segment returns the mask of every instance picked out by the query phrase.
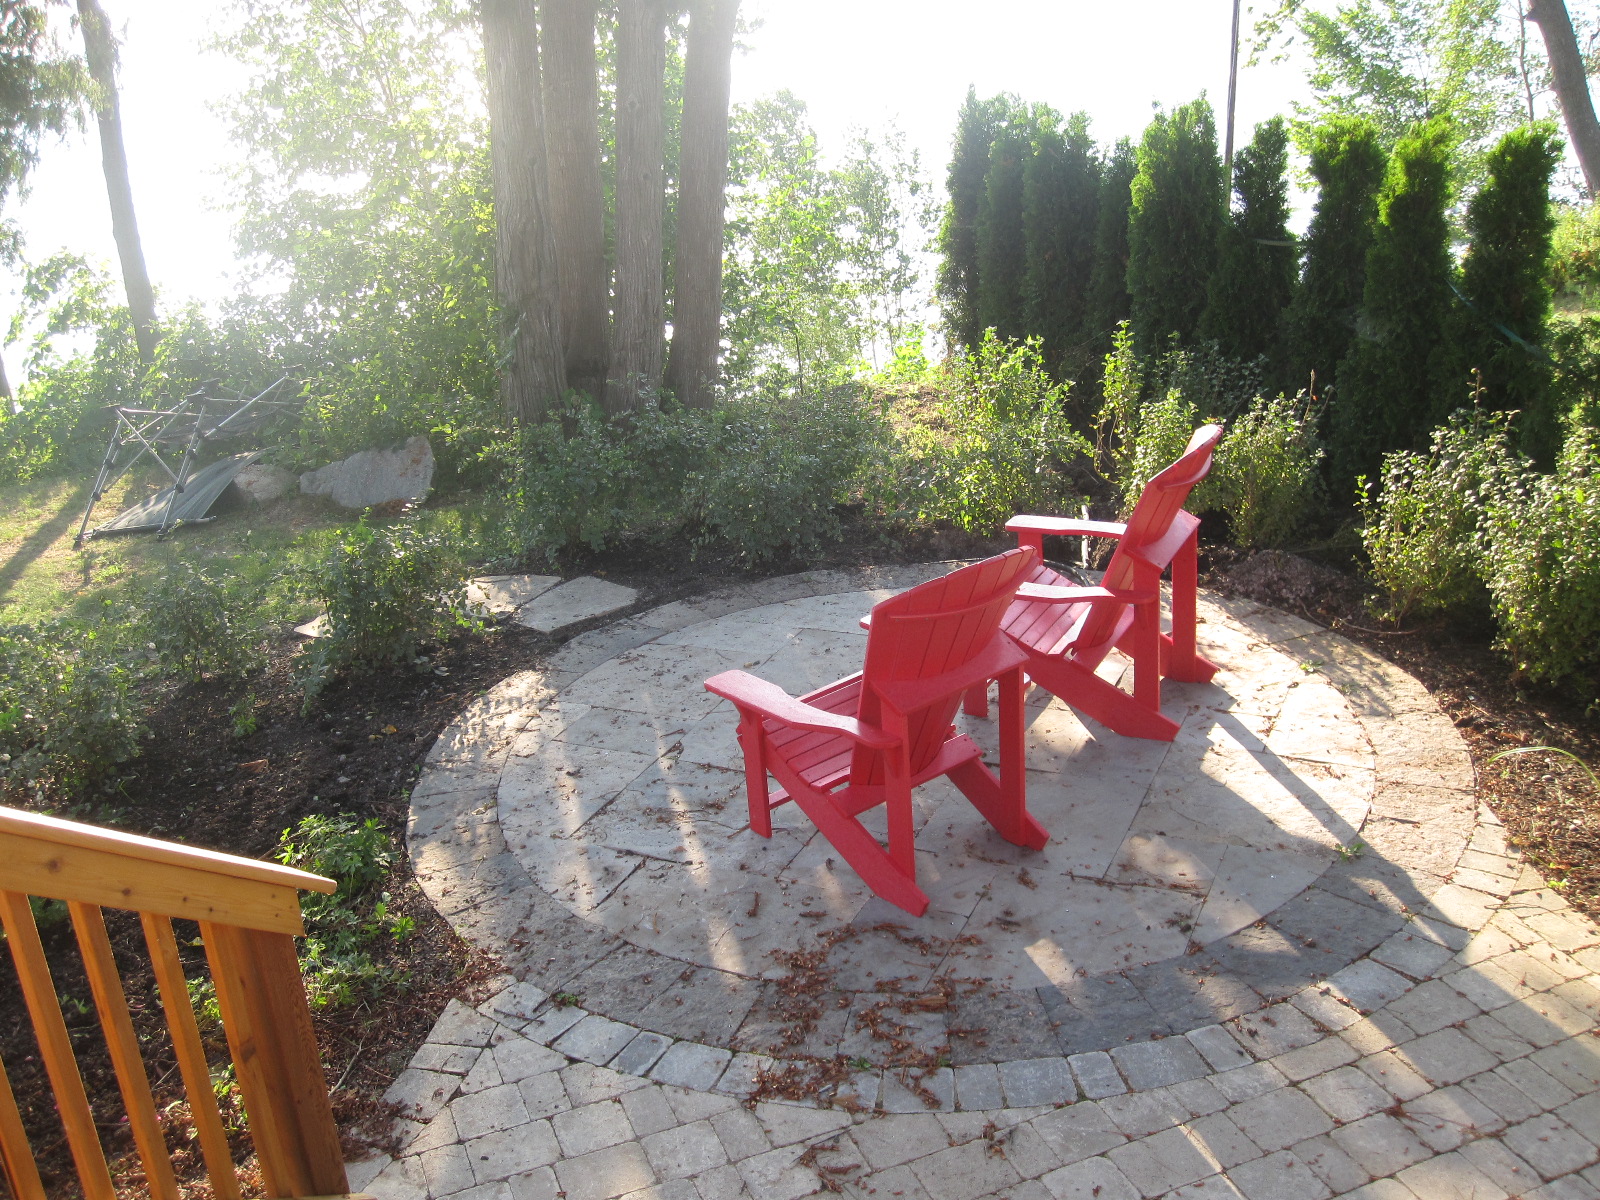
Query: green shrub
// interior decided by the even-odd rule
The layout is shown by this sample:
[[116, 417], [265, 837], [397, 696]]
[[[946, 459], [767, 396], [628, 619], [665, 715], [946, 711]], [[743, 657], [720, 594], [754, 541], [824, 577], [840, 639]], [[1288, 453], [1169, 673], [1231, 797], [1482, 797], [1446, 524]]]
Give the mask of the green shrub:
[[840, 532], [837, 506], [857, 494], [864, 469], [888, 442], [884, 415], [856, 388], [844, 387], [820, 395], [734, 398], [709, 411], [664, 411], [653, 400], [627, 414], [608, 418], [597, 406], [577, 400], [557, 416], [524, 430], [516, 446], [512, 504], [521, 554], [554, 562], [580, 546], [599, 551], [623, 537], [652, 533], [687, 537], [696, 550], [723, 547], [754, 566], [790, 554], [811, 554]]
[[1519, 672], [1542, 682], [1574, 681], [1595, 696], [1600, 662], [1600, 430], [1582, 425], [1570, 431], [1553, 475], [1524, 471], [1505, 474], [1489, 492], [1486, 506], [1487, 580], [1499, 626], [1500, 644], [1509, 651]]
[[1320, 496], [1321, 484], [1318, 466], [1324, 453], [1316, 434], [1319, 417], [1304, 393], [1295, 398], [1260, 399], [1232, 422], [1216, 453], [1212, 474], [1202, 486], [1202, 502], [1215, 495], [1229, 518], [1232, 539], [1237, 546], [1249, 549], [1285, 547], [1314, 512]]
[[[1139, 411], [1132, 451], [1126, 458], [1126, 468], [1119, 480], [1124, 515], [1130, 512], [1150, 479], [1181, 456], [1200, 420], [1195, 406], [1180, 391], [1172, 390], [1165, 397], [1143, 405]], [[1215, 485], [1209, 478], [1197, 488], [1186, 507], [1195, 510], [1216, 507], [1210, 502], [1215, 492]]]
[[337, 543], [309, 580], [309, 591], [326, 607], [328, 635], [314, 640], [305, 656], [301, 681], [309, 697], [318, 694], [336, 671], [364, 672], [394, 663], [415, 661], [420, 646], [445, 635], [454, 627], [474, 627], [466, 606], [461, 563], [443, 536], [421, 532], [410, 520], [374, 528], [363, 517]]
[[393, 841], [374, 818], [359, 823], [350, 814], [333, 817], [310, 815], [282, 834], [277, 861], [336, 880], [339, 888], [332, 894], [306, 893], [300, 903], [307, 929], [302, 956], [302, 970], [309, 998], [314, 1007], [342, 1006], [363, 994], [405, 984], [405, 974], [375, 957], [375, 951], [388, 941], [400, 940], [412, 933], [412, 920], [392, 913], [389, 893], [373, 893], [395, 862]]
[[1591, 204], [1582, 206], [1564, 207], [1558, 213], [1552, 238], [1549, 280], [1556, 294], [1574, 297], [1587, 306], [1600, 290], [1600, 205]]
[[518, 541], [523, 553], [553, 562], [565, 553], [583, 546], [598, 552], [618, 538], [654, 527], [676, 525], [681, 519], [680, 489], [685, 472], [699, 467], [710, 437], [706, 413], [665, 414], [652, 398], [631, 413], [609, 418], [597, 405], [573, 396], [566, 405], [543, 421], [524, 427], [512, 449], [512, 500]]
[[822, 395], [775, 400], [733, 400], [715, 412], [714, 446], [702, 459], [702, 471], [687, 480], [687, 510], [698, 513], [700, 529], [693, 539], [696, 546], [723, 545], [754, 566], [788, 556], [814, 554], [842, 532], [837, 507], [857, 491], [863, 473], [873, 461], [881, 461], [888, 443], [888, 424], [856, 387], [843, 387]]
[[266, 665], [265, 624], [261, 617], [261, 594], [235, 578], [175, 557], [160, 571], [142, 603], [139, 630], [163, 669], [178, 672], [197, 682], [207, 674], [242, 679]]
[[1362, 536], [1373, 578], [1383, 591], [1378, 610], [1389, 619], [1399, 621], [1409, 615], [1465, 614], [1484, 602], [1481, 531], [1488, 492], [1501, 489], [1503, 481], [1521, 472], [1508, 445], [1508, 416], [1458, 413], [1451, 423], [1435, 431], [1428, 455], [1400, 450], [1385, 456], [1379, 489], [1363, 478], [1358, 495], [1363, 521]]
[[1037, 338], [1018, 343], [998, 339], [990, 329], [977, 349], [952, 359], [936, 397], [932, 419], [907, 429], [896, 488], [899, 504], [925, 522], [947, 522], [963, 529], [997, 529], [1016, 512], [1075, 511], [1082, 500], [1064, 469], [1075, 460], [1092, 456], [1092, 447], [1071, 425], [1066, 408], [1069, 384], [1054, 384], [1043, 368]]
[[97, 632], [60, 622], [36, 626], [15, 625], [0, 627], [0, 789], [38, 799], [48, 791], [70, 796], [104, 779], [119, 764], [136, 755], [143, 728], [141, 713], [133, 691], [134, 673]]

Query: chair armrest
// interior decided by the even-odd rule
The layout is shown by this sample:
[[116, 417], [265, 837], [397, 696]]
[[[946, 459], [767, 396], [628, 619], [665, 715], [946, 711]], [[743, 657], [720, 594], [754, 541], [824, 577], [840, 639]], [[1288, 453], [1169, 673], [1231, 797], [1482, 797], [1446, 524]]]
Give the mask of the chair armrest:
[[1057, 603], [1070, 603], [1094, 600], [1112, 600], [1133, 604], [1144, 604], [1156, 601], [1159, 597], [1152, 592], [1077, 586], [1059, 586], [1030, 583], [1024, 583], [1018, 588], [1017, 599]]
[[840, 734], [862, 745], [878, 749], [887, 749], [899, 744], [895, 737], [855, 719], [828, 712], [795, 699], [777, 685], [740, 670], [731, 670], [705, 680], [705, 689], [730, 700], [743, 712], [748, 710], [790, 726]]
[[1126, 524], [1119, 522], [1101, 522], [1059, 517], [1024, 515], [1017, 515], [1008, 521], [1004, 528], [1012, 532], [1032, 532], [1056, 536], [1074, 536], [1078, 535], [1120, 538], [1126, 533]]

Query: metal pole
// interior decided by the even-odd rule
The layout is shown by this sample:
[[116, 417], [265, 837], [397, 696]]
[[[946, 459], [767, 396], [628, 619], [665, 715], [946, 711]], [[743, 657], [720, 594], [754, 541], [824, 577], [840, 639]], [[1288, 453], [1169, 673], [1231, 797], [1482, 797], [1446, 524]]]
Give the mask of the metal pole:
[[1233, 0], [1232, 26], [1225, 151], [1225, 171], [1229, 196], [1231, 201], [1233, 174], [1232, 168], [1233, 164], [1238, 65], [1239, 33], [1242, 0]]

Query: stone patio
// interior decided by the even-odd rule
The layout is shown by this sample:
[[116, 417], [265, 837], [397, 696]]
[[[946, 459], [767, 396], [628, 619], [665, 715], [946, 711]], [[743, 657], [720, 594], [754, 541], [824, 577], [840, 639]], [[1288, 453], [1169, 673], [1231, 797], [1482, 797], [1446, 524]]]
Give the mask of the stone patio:
[[[748, 831], [732, 708], [700, 687], [708, 674], [742, 666], [797, 693], [859, 668], [864, 637], [857, 620], [876, 601], [952, 567], [795, 575], [656, 609], [574, 638], [543, 672], [514, 676], [476, 702], [438, 741], [412, 796], [410, 847], [420, 883], [459, 932], [506, 963], [505, 987], [477, 1012], [453, 1003], [392, 1094], [410, 1109], [403, 1157], [355, 1165], [351, 1182], [386, 1200], [444, 1196], [786, 1200], [822, 1189], [938, 1200], [1158, 1197], [1600, 1197], [1599, 935], [1509, 852], [1497, 821], [1476, 803], [1470, 759], [1455, 730], [1416, 681], [1326, 630], [1256, 605], [1202, 596], [1200, 648], [1223, 668], [1212, 685], [1167, 684], [1165, 710], [1183, 723], [1171, 745], [1117, 737], [1040, 692], [1028, 699], [1029, 806], [1053, 837], [1042, 853], [1005, 844], [948, 785], [918, 790], [918, 875], [933, 904], [919, 920], [875, 898], [792, 805], [779, 809], [772, 840]], [[787, 1103], [756, 1084], [843, 1055], [847, 1064]], [[965, 731], [990, 748], [994, 722], [961, 718]]]

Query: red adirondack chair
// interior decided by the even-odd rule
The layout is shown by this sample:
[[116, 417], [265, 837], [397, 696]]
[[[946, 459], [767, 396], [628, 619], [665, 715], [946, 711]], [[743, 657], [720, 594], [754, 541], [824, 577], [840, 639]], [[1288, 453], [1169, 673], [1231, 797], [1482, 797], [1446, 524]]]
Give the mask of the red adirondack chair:
[[[1041, 555], [1003, 620], [1002, 630], [1028, 655], [1027, 675], [1036, 683], [1081, 712], [1125, 736], [1171, 741], [1180, 727], [1161, 712], [1161, 678], [1207, 683], [1218, 669], [1196, 650], [1197, 518], [1182, 509], [1191, 489], [1208, 473], [1222, 426], [1207, 425], [1194, 432], [1182, 457], [1149, 480], [1126, 524], [1037, 516], [1016, 516], [1005, 527], [1017, 533], [1020, 546], [1034, 548]], [[1042, 538], [1045, 534], [1109, 537], [1119, 541], [1099, 587], [1080, 587], [1043, 563]], [[1134, 663], [1134, 689], [1131, 695], [1094, 674], [1114, 645], [1129, 655]], [[1172, 572], [1172, 634], [1160, 632], [1160, 578], [1170, 564]], [[977, 716], [987, 712], [987, 687], [969, 690], [965, 710]]]
[[[1022, 652], [999, 632], [1000, 623], [1021, 581], [1039, 560], [1035, 548], [1018, 548], [927, 583], [875, 605], [871, 613], [863, 671], [795, 699], [776, 685], [735, 669], [707, 679], [705, 688], [734, 702], [739, 714], [738, 736], [744, 756], [751, 829], [763, 837], [771, 837], [771, 808], [793, 799], [876, 894], [919, 917], [930, 901], [916, 883], [911, 796], [913, 787], [945, 774], [1008, 842], [1039, 849], [1049, 836], [1025, 809]], [[999, 779], [983, 764], [979, 747], [950, 724], [965, 691], [996, 677], [1000, 683], [1001, 769]], [[881, 804], [887, 806], [888, 847], [862, 826], [859, 815]], [[769, 772], [781, 786], [768, 794]]]

